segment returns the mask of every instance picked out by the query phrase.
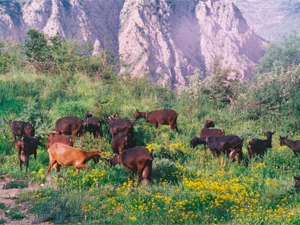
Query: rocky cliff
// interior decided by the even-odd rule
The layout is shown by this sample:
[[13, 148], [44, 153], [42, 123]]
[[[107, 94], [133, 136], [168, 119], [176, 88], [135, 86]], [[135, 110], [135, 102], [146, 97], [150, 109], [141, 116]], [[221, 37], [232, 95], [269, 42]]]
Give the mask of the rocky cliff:
[[70, 0], [48, 0], [24, 1], [17, 0], [0, 2], [2, 14], [0, 16], [0, 37], [23, 41], [26, 37], [26, 29], [33, 27], [42, 30], [49, 35], [54, 35], [58, 32], [65, 38], [81, 39], [85, 41], [89, 41], [94, 44], [96, 51], [102, 48], [110, 48], [121, 55], [124, 62], [129, 66], [122, 67], [121, 72], [128, 71], [133, 76], [141, 76], [145, 73], [149, 74], [149, 78], [164, 84], [169, 84], [174, 88], [187, 84], [188, 78], [196, 68], [200, 68], [204, 71], [211, 66], [214, 59], [218, 54], [222, 54], [224, 58], [224, 64], [229, 65], [240, 71], [244, 78], [250, 78], [254, 67], [263, 54], [261, 47], [264, 42], [248, 26], [239, 9], [232, 2], [224, 3], [214, 0], [191, 0], [187, 1], [175, 0], [97, 0], [90, 1]]
[[256, 33], [265, 39], [272, 42], [280, 42], [283, 40], [283, 36], [290, 34], [292, 30], [300, 31], [300, 0], [236, 0], [232, 0], [242, 12], [249, 25], [253, 28]]

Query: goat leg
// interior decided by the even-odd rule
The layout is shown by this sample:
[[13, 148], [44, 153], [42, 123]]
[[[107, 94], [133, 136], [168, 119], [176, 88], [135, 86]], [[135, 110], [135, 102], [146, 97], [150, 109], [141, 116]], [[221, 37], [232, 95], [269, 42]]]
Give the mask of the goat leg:
[[78, 175], [79, 173], [79, 168], [86, 168], [86, 171], [84, 173], [88, 171], [89, 168], [90, 167], [84, 164], [80, 164], [76, 166], [76, 171]]

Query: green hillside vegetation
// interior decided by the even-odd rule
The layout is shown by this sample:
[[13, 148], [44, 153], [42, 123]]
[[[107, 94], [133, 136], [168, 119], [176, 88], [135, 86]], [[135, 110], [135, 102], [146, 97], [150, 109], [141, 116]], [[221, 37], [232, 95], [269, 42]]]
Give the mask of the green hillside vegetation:
[[[264, 63], [272, 60], [268, 51], [259, 68], [267, 73], [257, 73], [251, 81], [238, 82], [239, 73], [230, 68], [222, 66], [222, 55], [216, 59], [212, 69], [208, 69], [210, 76], [204, 77], [201, 71], [195, 69], [195, 75], [190, 78], [190, 85], [179, 90], [171, 90], [158, 84], [149, 83], [146, 75], [142, 78], [133, 78], [128, 74], [117, 75], [120, 62], [111, 52], [104, 50], [99, 56], [91, 56], [92, 46], [87, 43], [83, 44], [74, 40], [62, 40], [59, 35], [48, 38], [41, 32], [29, 29], [27, 40], [22, 44], [2, 40], [0, 46], [0, 126], [0, 175], [7, 174], [16, 179], [42, 184], [38, 190], [23, 193], [18, 201], [25, 203], [36, 217], [36, 222], [49, 221], [59, 224], [67, 223], [86, 224], [232, 224], [298, 224], [300, 220], [300, 197], [294, 186], [293, 175], [300, 175], [299, 160], [287, 146], [279, 146], [279, 136], [289, 135], [291, 139], [299, 139], [300, 119], [300, 92], [299, 61], [289, 61], [286, 57], [294, 57], [296, 52], [284, 51], [286, 46], [272, 48], [279, 59], [285, 57], [283, 63]], [[109, 157], [113, 155], [110, 147], [111, 137], [108, 130], [109, 124], [104, 118], [117, 112], [120, 118], [133, 120], [133, 113], [138, 109], [145, 112], [172, 107], [179, 114], [177, 122], [180, 133], [171, 132], [168, 127], [160, 125], [155, 134], [154, 126], [140, 118], [134, 125], [134, 131], [137, 144], [153, 151], [153, 183], [136, 187], [137, 176], [133, 187], [124, 166], [118, 165], [114, 168], [105, 168], [103, 159], [97, 165], [92, 160], [87, 163], [91, 168], [85, 174], [82, 168], [78, 176], [73, 167], [63, 167], [60, 174], [51, 168], [48, 178], [45, 171], [49, 162], [46, 146], [47, 138], [46, 134], [54, 128], [56, 120], [64, 116], [73, 115], [83, 118], [85, 109], [102, 120], [103, 137], [95, 140], [89, 132], [77, 139], [74, 146], [90, 152], [99, 148], [105, 156]], [[243, 151], [245, 160], [241, 163], [231, 163], [228, 157], [223, 155], [216, 160], [209, 150], [206, 156], [201, 145], [193, 149], [189, 147], [192, 135], [199, 136], [205, 118], [213, 118], [217, 128], [224, 129], [227, 135], [234, 134], [244, 138]], [[44, 136], [38, 149], [36, 162], [30, 157], [28, 174], [20, 171], [17, 153], [11, 132], [4, 120], [19, 120], [33, 123], [36, 129], [36, 134]], [[276, 131], [272, 142], [273, 148], [269, 149], [263, 158], [248, 159], [247, 144], [251, 138], [266, 138], [260, 133], [267, 130]], [[298, 41], [294, 49], [300, 49]]]

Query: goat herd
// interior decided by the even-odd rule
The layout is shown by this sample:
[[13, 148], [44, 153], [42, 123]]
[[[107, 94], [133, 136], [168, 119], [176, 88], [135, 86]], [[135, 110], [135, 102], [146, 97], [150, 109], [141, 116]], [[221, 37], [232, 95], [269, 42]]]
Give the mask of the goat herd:
[[[49, 155], [49, 165], [47, 169], [48, 176], [51, 167], [59, 172], [61, 166], [72, 166], [76, 168], [77, 173], [79, 173], [79, 168], [84, 168], [89, 169], [89, 166], [85, 165], [91, 158], [97, 163], [101, 157], [105, 159], [105, 165], [115, 166], [117, 164], [122, 164], [128, 172], [130, 178], [134, 183], [134, 173], [138, 171], [138, 186], [142, 179], [152, 182], [152, 153], [147, 148], [136, 146], [133, 129], [134, 123], [140, 118], [144, 118], [157, 128], [158, 124], [169, 125], [171, 129], [178, 131], [176, 120], [178, 115], [174, 110], [167, 109], [148, 112], [141, 112], [137, 110], [134, 114], [134, 118], [133, 123], [126, 119], [116, 119], [117, 114], [112, 115], [104, 119], [110, 121], [109, 131], [112, 136], [112, 140], [111, 147], [114, 154], [112, 158], [107, 158], [99, 151], [88, 152], [73, 147], [73, 142], [77, 136], [82, 135], [84, 130], [94, 134], [95, 139], [102, 136], [101, 120], [85, 110], [85, 116], [84, 120], [76, 116], [68, 116], [58, 119], [54, 129], [58, 135], [52, 132], [47, 134], [48, 138], [47, 147]], [[200, 133], [200, 138], [193, 136], [189, 147], [194, 147], [199, 144], [203, 144], [206, 155], [206, 145], [208, 146], [215, 157], [219, 157], [221, 153], [227, 154], [232, 162], [236, 161], [240, 162], [243, 161], [243, 151], [242, 153], [243, 140], [235, 135], [225, 135], [224, 130], [210, 128], [215, 126], [211, 119], [205, 119], [205, 124]], [[26, 173], [28, 168], [29, 156], [33, 155], [36, 160], [36, 152], [40, 137], [34, 136], [35, 130], [33, 124], [26, 122], [20, 121], [6, 122], [9, 126], [13, 135], [14, 142], [17, 137], [16, 148], [18, 152], [20, 167], [22, 171], [22, 163], [26, 163]], [[267, 136], [267, 140], [255, 139], [250, 140], [248, 144], [248, 153], [250, 157], [258, 155], [261, 156], [266, 152], [267, 148], [271, 148], [272, 136], [275, 132], [266, 131], [262, 133]], [[300, 141], [293, 141], [280, 136], [280, 145], [288, 145], [297, 157], [300, 150]], [[297, 181], [300, 187], [300, 176], [295, 178], [297, 187]], [[73, 141], [68, 135], [72, 135]]]

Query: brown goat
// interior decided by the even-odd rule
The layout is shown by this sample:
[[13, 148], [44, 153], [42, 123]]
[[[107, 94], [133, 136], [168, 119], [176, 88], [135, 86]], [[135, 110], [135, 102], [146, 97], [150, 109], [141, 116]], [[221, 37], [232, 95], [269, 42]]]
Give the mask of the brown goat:
[[288, 137], [289, 136], [283, 137], [280, 136], [280, 144], [281, 146], [286, 145], [290, 148], [291, 148], [291, 149], [296, 156], [299, 157], [300, 149], [300, 140], [294, 141], [287, 139]]
[[133, 137], [134, 136], [133, 125], [129, 120], [125, 119], [118, 119], [114, 118], [118, 115], [116, 112], [115, 114], [103, 119], [108, 120], [111, 122], [109, 128], [110, 133], [111, 133], [113, 140], [115, 136], [116, 135], [122, 131], [126, 132]]
[[94, 138], [100, 138], [98, 137], [103, 136], [101, 124], [101, 122], [99, 118], [95, 117], [92, 116], [92, 113], [89, 113], [85, 110], [84, 109], [85, 115], [84, 119], [85, 123], [85, 131], [92, 133], [93, 133]]
[[[110, 166], [114, 166], [117, 164], [122, 164], [125, 168], [129, 175], [129, 177], [132, 181], [133, 184], [134, 182], [134, 173], [138, 171], [138, 178], [139, 176], [137, 187], [140, 183], [142, 179], [145, 179], [151, 182], [152, 180], [152, 163], [153, 159], [152, 155], [153, 151], [150, 153], [148, 149], [143, 147], [138, 146], [133, 148], [127, 149], [124, 150], [121, 155], [117, 155], [115, 154], [112, 158], [108, 159], [106, 159], [106, 164], [110, 163]], [[131, 170], [131, 174], [129, 170], [129, 168]]]
[[84, 127], [84, 120], [76, 116], [67, 116], [61, 118], [56, 121], [56, 124], [54, 129], [59, 135], [64, 134], [68, 135], [72, 135], [73, 139], [74, 142], [77, 135], [82, 134], [82, 131]]
[[267, 140], [255, 139], [251, 139], [248, 143], [248, 153], [250, 157], [253, 157], [257, 155], [261, 156], [265, 153], [267, 148], [272, 148], [272, 135], [276, 133], [276, 132], [267, 131], [265, 132], [261, 132], [267, 136]]
[[4, 120], [5, 123], [8, 124], [13, 135], [13, 141], [15, 141], [17, 136], [26, 136], [30, 137], [34, 136], [35, 130], [34, 125], [30, 123], [21, 121], [16, 121], [8, 122]]
[[53, 144], [57, 142], [62, 143], [63, 143], [72, 147], [73, 147], [73, 143], [72, 139], [68, 136], [64, 135], [56, 135], [55, 133], [51, 132], [47, 134], [48, 139], [47, 144], [47, 149], [49, 149]]
[[154, 125], [156, 131], [158, 124], [167, 125], [169, 125], [170, 128], [174, 130], [175, 128], [178, 133], [179, 133], [177, 125], [177, 118], [179, 113], [177, 113], [173, 110], [169, 109], [158, 110], [149, 112], [139, 112], [137, 108], [136, 111], [134, 114], [134, 122], [140, 118], [144, 118], [152, 124]]
[[76, 171], [79, 175], [79, 168], [86, 168], [87, 171], [89, 168], [89, 166], [85, 165], [90, 159], [99, 160], [100, 156], [101, 157], [106, 159], [106, 157], [102, 155], [100, 151], [87, 152], [77, 148], [74, 148], [62, 143], [54, 143], [48, 151], [49, 155], [49, 165], [47, 169], [47, 177], [52, 166], [56, 163], [60, 165], [67, 166], [72, 166], [76, 168]]
[[[222, 136], [226, 135], [225, 134], [224, 130], [218, 129], [208, 129], [211, 127], [215, 127], [215, 124], [212, 122], [213, 118], [209, 120], [205, 118], [204, 117], [205, 121], [205, 124], [203, 128], [201, 130], [200, 134], [200, 138], [204, 137], [208, 137], [216, 135]], [[205, 155], [206, 153], [206, 143], [202, 143], [204, 144]]]
[[36, 161], [37, 147], [37, 145], [40, 145], [39, 138], [41, 138], [37, 136], [35, 137], [20, 136], [17, 141], [16, 144], [16, 148], [18, 153], [20, 168], [21, 172], [22, 170], [22, 163], [25, 163], [26, 165], [26, 173], [27, 173], [29, 161], [29, 156], [33, 154]]
[[116, 135], [113, 140], [111, 144], [111, 146], [113, 153], [120, 154], [121, 154], [124, 149], [132, 148], [136, 146], [136, 142], [134, 138], [126, 132], [122, 131]]
[[300, 187], [300, 176], [294, 176], [295, 183], [295, 187], [298, 188]]
[[[47, 145], [47, 149], [48, 149], [55, 143], [63, 143], [72, 147], [73, 147], [73, 143], [72, 139], [68, 136], [64, 135], [59, 135], [55, 136], [55, 133], [51, 132], [47, 134], [48, 138]], [[54, 169], [58, 171], [60, 171], [60, 165], [56, 163], [53, 166]]]

